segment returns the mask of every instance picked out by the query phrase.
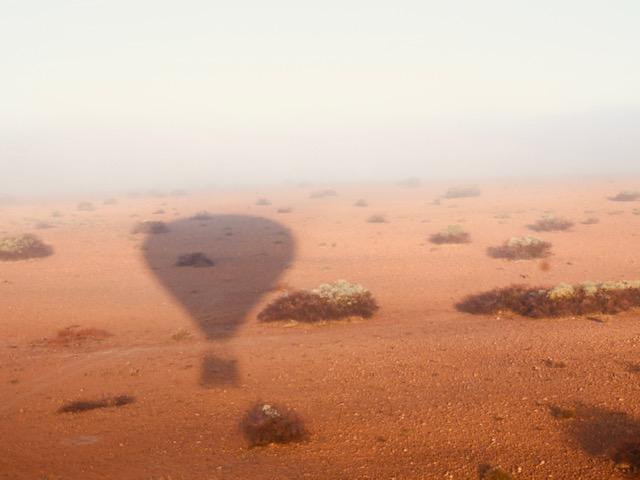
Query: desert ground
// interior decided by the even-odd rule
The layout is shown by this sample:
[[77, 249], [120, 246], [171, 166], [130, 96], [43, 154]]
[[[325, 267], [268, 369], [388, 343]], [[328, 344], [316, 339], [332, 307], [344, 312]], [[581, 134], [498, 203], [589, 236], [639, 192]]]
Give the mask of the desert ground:
[[[481, 196], [436, 201], [450, 184], [426, 183], [409, 188], [394, 184], [315, 185], [190, 192], [186, 195], [117, 195], [117, 204], [103, 204], [104, 195], [0, 205], [0, 234], [34, 233], [55, 250], [46, 258], [0, 262], [0, 479], [239, 479], [369, 479], [373, 480], [478, 479], [485, 465], [497, 466], [517, 479], [623, 479], [630, 474], [612, 459], [616, 447], [640, 434], [640, 320], [638, 310], [614, 315], [532, 319], [509, 314], [474, 315], [456, 310], [456, 303], [467, 295], [517, 283], [532, 286], [639, 278], [640, 202], [613, 202], [607, 197], [640, 184], [640, 179], [510, 180], [479, 182]], [[261, 323], [255, 318], [262, 308], [285, 291], [311, 288], [340, 278], [362, 284], [374, 294], [381, 308], [372, 318], [310, 324], [289, 322]], [[305, 441], [250, 449], [237, 426], [246, 411], [258, 401], [283, 405], [298, 412], [310, 434]], [[528, 225], [549, 211], [576, 222], [568, 231], [534, 233], [552, 244], [552, 255], [544, 260], [512, 261], [488, 257], [487, 249], [515, 235], [531, 235]], [[75, 413], [58, 412], [68, 402], [129, 395], [131, 403]], [[435, 245], [428, 237], [453, 223], [469, 231], [472, 241], [458, 245]], [[216, 264], [210, 269], [181, 269], [174, 265], [176, 254], [204, 251]], [[136, 222], [150, 219], [164, 221], [170, 231], [159, 235], [131, 233]], [[99, 334], [66, 339], [60, 333], [90, 329]], [[311, 199], [310, 193], [330, 186], [338, 195]], [[94, 210], [77, 210], [80, 201], [93, 202]], [[189, 220], [203, 210], [213, 217], [207, 220]], [[374, 214], [383, 215], [386, 223], [366, 222]], [[358, 199], [366, 199], [368, 207], [353, 206]], [[598, 223], [581, 223], [592, 216]], [[51, 228], [35, 228], [42, 221]]]

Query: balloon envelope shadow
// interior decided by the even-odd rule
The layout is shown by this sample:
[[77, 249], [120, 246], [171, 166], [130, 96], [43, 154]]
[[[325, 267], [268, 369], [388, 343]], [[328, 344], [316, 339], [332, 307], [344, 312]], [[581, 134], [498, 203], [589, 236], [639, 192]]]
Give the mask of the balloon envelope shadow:
[[[245, 321], [248, 313], [259, 301], [264, 294], [273, 289], [282, 273], [293, 261], [295, 246], [291, 233], [286, 227], [265, 218], [241, 215], [213, 215], [203, 219], [180, 219], [167, 224], [168, 232], [148, 235], [144, 245], [144, 259], [159, 281], [186, 310], [207, 339], [216, 342], [219, 350], [225, 351], [226, 342], [237, 334], [239, 328]], [[203, 360], [201, 370], [201, 384], [206, 387], [235, 384], [237, 380], [237, 362], [227, 354], [208, 353]], [[177, 266], [179, 257], [193, 253], [201, 253], [213, 261], [213, 266]]]

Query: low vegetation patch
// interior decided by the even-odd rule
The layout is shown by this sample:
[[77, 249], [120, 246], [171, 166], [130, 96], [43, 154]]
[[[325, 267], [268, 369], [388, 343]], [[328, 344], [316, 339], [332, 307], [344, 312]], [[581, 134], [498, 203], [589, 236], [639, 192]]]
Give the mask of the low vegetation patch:
[[599, 219], [596, 217], [589, 217], [587, 218], [581, 222], [584, 225], [592, 225], [597, 224], [599, 223]]
[[481, 195], [481, 190], [476, 186], [470, 185], [472, 186], [462, 186], [452, 187], [447, 190], [443, 196], [444, 198], [451, 199], [472, 197], [476, 197]]
[[343, 280], [332, 283], [324, 284], [313, 290], [303, 290], [288, 292], [268, 305], [258, 316], [258, 320], [265, 322], [275, 321], [292, 320], [303, 322], [315, 322], [353, 317], [370, 318], [378, 309], [377, 303], [371, 292], [358, 284], [353, 284]]
[[103, 201], [103, 205], [114, 205], [118, 203], [117, 199], [115, 198], [108, 198]]
[[511, 312], [532, 318], [555, 317], [574, 315], [605, 314], [614, 314], [640, 306], [640, 280], [632, 281], [617, 281], [600, 283], [590, 282], [575, 285], [561, 284], [551, 288], [535, 288], [517, 285], [496, 289], [476, 295], [469, 296], [457, 305], [458, 310], [474, 314], [496, 314], [504, 312]]
[[214, 266], [215, 263], [202, 252], [197, 252], [180, 255], [177, 261], [176, 265], [180, 267], [198, 267], [196, 268], [210, 267]]
[[635, 201], [640, 200], [640, 191], [634, 191], [626, 190], [628, 191], [623, 191], [612, 197], [610, 197], [610, 200], [615, 201]]
[[282, 207], [277, 209], [277, 213], [284, 214], [290, 213], [294, 210], [292, 208], [288, 207]]
[[636, 474], [640, 473], [640, 438], [635, 438], [630, 440], [626, 440], [616, 447], [612, 455], [612, 459], [615, 463], [617, 469], [629, 474]]
[[481, 478], [483, 480], [515, 480], [515, 477], [503, 470], [496, 467], [490, 467], [483, 472], [482, 471]]
[[470, 242], [470, 237], [469, 233], [464, 230], [460, 225], [450, 225], [444, 230], [438, 233], [434, 234], [430, 236], [430, 242], [437, 244], [461, 244]]
[[91, 211], [95, 210], [94, 205], [90, 202], [79, 202], [77, 206], [77, 210], [82, 211]]
[[189, 219], [196, 221], [208, 221], [212, 219], [213, 219], [213, 215], [212, 215], [207, 211], [199, 211]]
[[37, 236], [30, 234], [24, 234], [22, 235], [0, 238], [0, 260], [9, 261], [21, 260], [35, 258], [45, 257], [53, 254], [53, 249], [49, 246], [43, 243]]
[[88, 341], [98, 341], [103, 340], [112, 336], [113, 335], [104, 330], [96, 328], [78, 328], [80, 327], [75, 325], [59, 330], [54, 338], [49, 339], [47, 343], [51, 345], [63, 346], [67, 347], [80, 345]]
[[378, 214], [374, 214], [367, 218], [367, 222], [370, 223], [387, 223], [386, 217], [383, 215]]
[[156, 234], [167, 233], [169, 230], [167, 226], [164, 222], [160, 221], [145, 220], [145, 221], [140, 222], [133, 228], [132, 233], [135, 234]]
[[269, 199], [265, 198], [260, 198], [254, 203], [258, 206], [267, 206], [271, 205], [271, 201]]
[[503, 245], [495, 247], [489, 247], [488, 252], [489, 256], [496, 258], [503, 258], [511, 260], [524, 259], [533, 259], [547, 257], [550, 253], [551, 243], [529, 236], [523, 236], [521, 237], [513, 237], [503, 243]]
[[535, 231], [563, 231], [567, 230], [573, 226], [573, 222], [565, 218], [561, 217], [557, 217], [553, 215], [546, 215], [541, 218], [537, 220], [534, 224], [530, 225], [529, 228]]
[[96, 400], [79, 400], [68, 403], [59, 408], [58, 413], [78, 413], [97, 409], [119, 407], [133, 403], [135, 401], [134, 397], [127, 395], [121, 395], [113, 397], [106, 397]]
[[632, 210], [632, 213], [635, 215], [640, 215], [640, 208], [636, 208]]
[[368, 202], [364, 199], [358, 199], [354, 204], [354, 206], [359, 207], [368, 207]]
[[337, 192], [335, 190], [331, 189], [321, 189], [323, 190], [319, 190], [315, 191], [310, 194], [310, 198], [315, 199], [337, 196]]
[[241, 421], [240, 428], [250, 447], [266, 446], [272, 444], [283, 444], [303, 441], [308, 438], [308, 433], [301, 418], [293, 411], [281, 406], [259, 402], [250, 409], [245, 415]]

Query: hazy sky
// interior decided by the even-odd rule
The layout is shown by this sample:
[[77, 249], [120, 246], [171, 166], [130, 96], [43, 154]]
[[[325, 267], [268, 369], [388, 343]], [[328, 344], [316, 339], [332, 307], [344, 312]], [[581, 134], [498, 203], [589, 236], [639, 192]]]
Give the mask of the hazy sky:
[[0, 193], [167, 186], [177, 187], [215, 183], [297, 180], [361, 180], [417, 176], [428, 178], [640, 171], [640, 0], [385, 0], [308, 0], [0, 0]]

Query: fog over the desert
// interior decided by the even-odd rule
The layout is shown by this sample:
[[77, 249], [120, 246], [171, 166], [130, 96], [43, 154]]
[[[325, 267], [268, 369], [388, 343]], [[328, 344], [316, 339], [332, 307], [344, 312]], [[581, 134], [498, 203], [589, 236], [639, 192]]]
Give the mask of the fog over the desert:
[[207, 185], [229, 185], [310, 181], [319, 182], [396, 180], [413, 176], [425, 179], [475, 179], [510, 176], [615, 175], [640, 172], [640, 64], [638, 60], [640, 3], [628, 0], [611, 3], [594, 0], [536, 1], [349, 1], [301, 2], [292, 0], [219, 2], [204, 1], [84, 1], [6, 0], [0, 8], [0, 56], [4, 72], [0, 77], [0, 195], [12, 195], [153, 188], [197, 188]]

